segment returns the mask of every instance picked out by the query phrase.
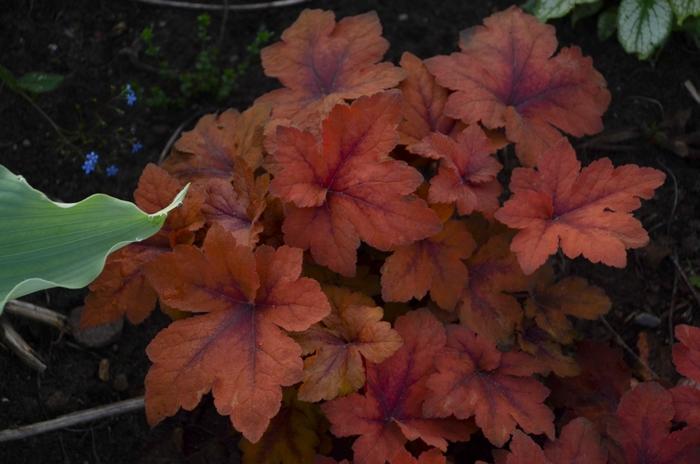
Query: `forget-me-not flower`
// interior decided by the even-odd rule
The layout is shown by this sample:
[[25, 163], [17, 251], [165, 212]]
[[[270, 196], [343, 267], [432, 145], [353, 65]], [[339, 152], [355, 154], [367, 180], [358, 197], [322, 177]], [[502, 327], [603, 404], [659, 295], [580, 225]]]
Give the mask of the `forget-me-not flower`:
[[143, 144], [141, 144], [141, 143], [137, 141], [132, 144], [131, 153], [133, 154], [137, 153], [143, 149]]
[[106, 175], [110, 177], [116, 176], [119, 171], [119, 167], [113, 164], [106, 168]]
[[126, 85], [123, 92], [125, 96], [127, 105], [130, 106], [134, 106], [137, 100], [137, 96], [130, 84], [126, 84]]
[[87, 153], [85, 157], [84, 163], [82, 164], [81, 168], [86, 175], [91, 173], [95, 171], [96, 166], [99, 159], [99, 155], [96, 152], [92, 151]]

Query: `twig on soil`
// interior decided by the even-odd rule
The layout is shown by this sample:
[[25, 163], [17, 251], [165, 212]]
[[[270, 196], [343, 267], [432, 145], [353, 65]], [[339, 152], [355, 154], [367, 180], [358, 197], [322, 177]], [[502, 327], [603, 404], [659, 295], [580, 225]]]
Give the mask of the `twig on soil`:
[[[669, 340], [669, 344], [673, 345], [674, 339], [674, 314], [676, 303], [676, 298], [678, 279], [678, 272], [675, 272], [673, 282], [668, 318]], [[675, 251], [674, 254], [675, 257]]]
[[61, 416], [57, 418], [17, 428], [0, 431], [0, 442], [4, 442], [21, 439], [68, 427], [127, 413], [143, 409], [144, 407], [144, 397], [139, 397], [114, 403], [109, 405], [101, 406]]
[[699, 104], [700, 104], [700, 94], [693, 84], [690, 80], [686, 80], [684, 83], [685, 88], [687, 89], [693, 99]]
[[679, 199], [679, 192], [677, 179], [675, 175], [672, 170], [665, 165], [660, 159], [657, 159], [658, 164], [664, 169], [672, 180], [673, 181], [674, 193], [673, 203], [667, 224], [667, 235], [670, 234], [671, 226], [675, 217], [676, 212]]
[[221, 49], [224, 38], [229, 12], [229, 0], [224, 0], [224, 8], [220, 26], [219, 33], [216, 46], [220, 51]]
[[698, 304], [698, 308], [700, 309], [700, 294], [695, 288], [682, 268], [679, 263], [675, 256], [670, 257], [678, 272], [684, 282], [694, 297]]
[[622, 337], [610, 324], [604, 316], [601, 316], [600, 319], [611, 333], [614, 337], [617, 343], [643, 367], [651, 373], [655, 379], [659, 378], [658, 374], [626, 343]]
[[19, 300], [11, 300], [6, 304], [5, 309], [8, 313], [52, 326], [63, 332], [70, 330], [67, 318], [63, 315], [47, 308], [35, 305]]
[[131, 0], [141, 3], [159, 6], [182, 8], [196, 10], [221, 11], [249, 11], [297, 5], [308, 2], [310, 0], [279, 0], [264, 2], [241, 4], [230, 5], [195, 3], [183, 1], [169, 0]]
[[0, 319], [0, 340], [26, 364], [33, 369], [39, 372], [45, 371], [47, 367], [45, 363], [41, 361], [32, 348], [21, 336], [6, 319]]

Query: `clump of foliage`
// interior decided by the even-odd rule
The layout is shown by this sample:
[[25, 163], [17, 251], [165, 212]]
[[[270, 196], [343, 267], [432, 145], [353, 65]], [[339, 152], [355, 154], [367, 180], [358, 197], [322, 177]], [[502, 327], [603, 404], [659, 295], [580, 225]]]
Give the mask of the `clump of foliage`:
[[[240, 432], [244, 463], [331, 463], [351, 455], [354, 463], [445, 463], [448, 444], [481, 435], [493, 445], [496, 463], [696, 463], [700, 452], [700, 391], [693, 384], [669, 389], [659, 383], [634, 381], [619, 352], [602, 343], [581, 341], [572, 319], [597, 319], [612, 306], [603, 290], [563, 270], [554, 254], [620, 267], [626, 266], [627, 250], [645, 246], [649, 236], [632, 213], [665, 182], [663, 172], [630, 164], [616, 167], [605, 157], [583, 168], [564, 133], [578, 137], [599, 132], [610, 97], [605, 81], [577, 46], [558, 49], [554, 29], [514, 7], [490, 17], [461, 37], [459, 52], [423, 60], [405, 52], [399, 67], [381, 60], [388, 47], [375, 13], [336, 20], [332, 12], [308, 9], [261, 56], [266, 75], [279, 79], [283, 87], [261, 96], [250, 109], [203, 116], [194, 129], [184, 133], [163, 165], [146, 167], [134, 196], [146, 212], [159, 208], [186, 182], [193, 183], [188, 197], [156, 236], [115, 253], [87, 296], [83, 324], [96, 324], [126, 317], [135, 324], [145, 320], [157, 305], [175, 320], [150, 343], [147, 352], [153, 364], [145, 380], [147, 419], [154, 425], [181, 409], [192, 410], [210, 392], [216, 408]], [[700, 329], [679, 325], [674, 359], [682, 375], [699, 382]], [[521, 166], [504, 173], [504, 147], [513, 146]], [[350, 451], [328, 437], [356, 437]]]
[[225, 64], [221, 51], [210, 34], [211, 24], [211, 16], [205, 13], [197, 16], [196, 42], [199, 49], [191, 66], [186, 69], [174, 69], [162, 55], [161, 48], [157, 43], [153, 27], [149, 25], [141, 31], [140, 37], [147, 62], [155, 62], [155, 66], [162, 78], [177, 82], [177, 94], [171, 95], [160, 85], [152, 85], [147, 89], [146, 105], [154, 107], [183, 106], [199, 97], [206, 96], [222, 102], [229, 98], [240, 77], [247, 72], [254, 59], [258, 57], [261, 48], [270, 41], [272, 34], [263, 27], [259, 31], [251, 43], [247, 45], [244, 55], [238, 59], [235, 65]]
[[700, 46], [700, 0], [625, 0], [615, 1], [593, 0], [529, 0], [526, 4], [527, 9], [531, 11], [539, 18], [544, 21], [565, 16], [570, 14], [573, 21], [598, 14], [597, 25], [599, 39], [604, 40], [615, 34], [623, 47], [628, 53], [635, 54], [641, 59], [648, 59], [663, 45], [674, 30], [686, 32]]

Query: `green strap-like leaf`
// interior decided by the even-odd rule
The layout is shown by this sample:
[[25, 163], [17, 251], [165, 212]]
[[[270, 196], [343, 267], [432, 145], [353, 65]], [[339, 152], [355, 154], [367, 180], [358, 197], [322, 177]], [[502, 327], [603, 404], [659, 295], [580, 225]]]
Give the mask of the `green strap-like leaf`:
[[145, 213], [132, 203], [101, 194], [93, 195], [78, 203], [72, 204], [59, 203], [49, 200], [44, 194], [30, 186], [21, 176], [17, 176], [0, 164], [0, 313], [9, 299], [23, 296], [36, 291], [53, 287], [80, 288], [87, 285], [98, 276], [103, 267], [108, 254], [130, 243], [146, 239], [160, 230], [169, 211], [180, 205], [186, 195], [187, 187], [182, 190], [168, 207], [154, 214]]
[[673, 12], [667, 0], [621, 0], [618, 16], [618, 39], [628, 53], [635, 53], [641, 59], [647, 59], [665, 41], [671, 30]]
[[677, 24], [681, 25], [687, 17], [696, 16], [700, 16], [700, 0], [669, 0], [673, 11], [676, 17]]

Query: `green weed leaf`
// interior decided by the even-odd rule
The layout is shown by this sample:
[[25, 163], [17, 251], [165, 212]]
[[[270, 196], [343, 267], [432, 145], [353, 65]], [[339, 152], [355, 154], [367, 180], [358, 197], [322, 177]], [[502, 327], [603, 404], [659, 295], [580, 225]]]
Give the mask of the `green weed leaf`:
[[64, 76], [57, 74], [35, 72], [31, 72], [24, 75], [16, 81], [18, 87], [29, 92], [37, 94], [50, 92], [56, 89], [64, 80]]

